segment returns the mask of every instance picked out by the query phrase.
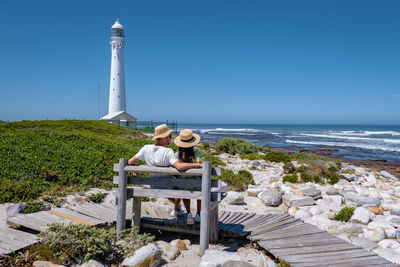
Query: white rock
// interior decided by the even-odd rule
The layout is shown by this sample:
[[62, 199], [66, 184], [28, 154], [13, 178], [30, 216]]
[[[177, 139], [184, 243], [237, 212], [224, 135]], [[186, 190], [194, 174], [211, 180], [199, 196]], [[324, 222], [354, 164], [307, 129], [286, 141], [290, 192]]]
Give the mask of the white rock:
[[323, 196], [323, 200], [327, 202], [327, 203], [334, 204], [334, 205], [341, 206], [343, 203], [343, 197], [340, 195], [330, 195], [328, 196]]
[[263, 191], [259, 194], [259, 198], [262, 200], [265, 205], [270, 206], [279, 206], [282, 202], [282, 193], [277, 190], [271, 189]]
[[358, 234], [363, 232], [363, 227], [360, 225], [358, 224], [346, 223], [344, 224], [343, 224], [338, 227], [338, 231], [342, 233], [346, 233], [352, 236], [358, 235]]
[[353, 215], [350, 219], [350, 222], [356, 223], [367, 224], [369, 224], [368, 223], [370, 219], [370, 212], [364, 208], [363, 207], [359, 207], [357, 208], [356, 208]]
[[255, 198], [249, 201], [249, 205], [252, 207], [261, 207], [259, 206], [264, 205], [261, 199], [257, 198]]
[[292, 216], [295, 216], [296, 212], [300, 209], [296, 206], [292, 207], [291, 206], [288, 210], [288, 214]]
[[257, 267], [277, 267], [277, 266], [274, 261], [273, 262], [270, 258], [266, 257], [263, 253], [260, 253], [258, 260], [258, 262]]
[[397, 181], [398, 179], [393, 175], [386, 171], [381, 171], [379, 174], [384, 177], [390, 180], [392, 180]]
[[384, 248], [388, 248], [399, 249], [400, 247], [400, 243], [396, 241], [389, 239], [384, 239], [382, 240], [378, 243], [378, 245], [379, 247]]
[[123, 266], [127, 266], [131, 267], [141, 264], [146, 264], [145, 266], [151, 267], [155, 267], [159, 265], [161, 260], [161, 250], [154, 244], [149, 244], [135, 251], [134, 255], [123, 260], [122, 265]]
[[400, 252], [395, 249], [390, 249], [376, 248], [378, 249], [374, 250], [378, 255], [396, 264], [400, 264]]
[[393, 215], [389, 215], [391, 216], [386, 217], [385, 221], [392, 225], [392, 226], [396, 227], [400, 227], [400, 216]]
[[229, 191], [226, 196], [225, 199], [225, 200], [227, 203], [228, 204], [239, 204], [243, 203], [244, 199], [244, 196], [240, 193], [233, 191]]
[[295, 217], [304, 220], [312, 216], [312, 215], [309, 211], [301, 209], [299, 210], [295, 213]]
[[318, 216], [313, 216], [310, 221], [310, 223], [315, 225], [319, 227], [319, 228], [323, 230], [327, 230], [328, 228], [332, 223], [332, 221], [325, 217], [320, 215], [316, 215]]
[[311, 207], [309, 211], [313, 216], [318, 215], [322, 213], [323, 213], [323, 208], [319, 206], [314, 206], [312, 207]]
[[264, 190], [262, 188], [258, 188], [258, 187], [256, 188], [251, 188], [247, 189], [247, 192], [248, 196], [256, 196], [261, 192]]
[[177, 246], [174, 246], [164, 241], [157, 241], [158, 245], [161, 249], [164, 256], [165, 255], [168, 259], [173, 260], [177, 258], [179, 256], [180, 252]]
[[232, 261], [244, 261], [244, 259], [240, 256], [234, 253], [219, 250], [211, 249], [207, 249], [201, 259], [201, 261], [199, 267], [219, 267], [225, 263], [225, 262]]
[[369, 206], [375, 206], [379, 207], [381, 203], [381, 201], [377, 198], [360, 196], [355, 194], [346, 194], [345, 197], [346, 202], [352, 202], [356, 204], [358, 206], [362, 206], [366, 205]]
[[104, 267], [104, 265], [92, 259], [90, 260], [89, 261], [82, 264], [83, 265], [79, 265], [76, 267]]
[[395, 238], [395, 233], [396, 229], [393, 226], [386, 222], [380, 221], [373, 221], [368, 224], [368, 227], [371, 228], [380, 227], [384, 229], [385, 233], [388, 238]]
[[390, 205], [388, 208], [391, 214], [392, 215], [396, 215], [400, 216], [400, 205]]
[[383, 228], [379, 227], [372, 228], [366, 227], [368, 228], [364, 228], [363, 233], [364, 237], [371, 241], [378, 242], [384, 239], [385, 237], [385, 232]]
[[376, 248], [377, 247], [377, 243], [361, 237], [355, 236], [351, 236], [350, 239], [351, 242], [357, 246], [358, 246], [370, 251], [371, 250]]
[[313, 197], [295, 195], [293, 194], [285, 194], [283, 197], [283, 203], [289, 207], [296, 206], [305, 206], [314, 205], [315, 203]]

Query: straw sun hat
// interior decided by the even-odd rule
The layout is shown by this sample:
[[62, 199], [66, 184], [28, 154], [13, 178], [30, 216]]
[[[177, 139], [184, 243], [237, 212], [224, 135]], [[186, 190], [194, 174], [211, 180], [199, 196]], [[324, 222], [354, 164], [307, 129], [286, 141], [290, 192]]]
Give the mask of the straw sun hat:
[[174, 143], [179, 147], [188, 148], [188, 147], [192, 147], [196, 145], [200, 142], [200, 136], [196, 134], [193, 133], [192, 130], [188, 129], [183, 129], [185, 130], [181, 130], [180, 135], [178, 136], [174, 139]]
[[156, 140], [160, 138], [164, 138], [170, 135], [173, 131], [174, 130], [170, 130], [166, 124], [162, 124], [162, 125], [157, 126], [154, 131], [154, 138], [153, 136], [152, 140]]

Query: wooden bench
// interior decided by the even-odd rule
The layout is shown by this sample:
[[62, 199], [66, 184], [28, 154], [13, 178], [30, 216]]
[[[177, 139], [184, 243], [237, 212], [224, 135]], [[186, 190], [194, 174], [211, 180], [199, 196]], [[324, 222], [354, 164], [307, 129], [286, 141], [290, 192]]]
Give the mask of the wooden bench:
[[[202, 169], [191, 169], [184, 171], [179, 171], [172, 167], [157, 167], [144, 165], [134, 166], [127, 165], [127, 159], [121, 158], [119, 164], [114, 164], [114, 171], [119, 172], [119, 175], [114, 177], [114, 183], [118, 185], [117, 231], [117, 233], [121, 232], [125, 227], [126, 202], [129, 198], [133, 198], [132, 217], [132, 225], [135, 225], [137, 229], [140, 229], [141, 211], [141, 197], [162, 198], [201, 199], [200, 248], [200, 254], [203, 255], [204, 251], [208, 248], [209, 242], [214, 242], [218, 240], [218, 205], [222, 198], [222, 194], [226, 192], [222, 187], [222, 182], [219, 180], [211, 180], [211, 175], [220, 176], [220, 168], [212, 168], [210, 162], [203, 162]], [[147, 173], [152, 175], [151, 177], [128, 177], [127, 172], [143, 173]], [[193, 188], [195, 191], [183, 190], [170, 190], [171, 186], [186, 187]], [[156, 186], [161, 189], [154, 189], [145, 187], [129, 186], [127, 185], [145, 185]], [[153, 175], [170, 176], [172, 177], [158, 177]]]

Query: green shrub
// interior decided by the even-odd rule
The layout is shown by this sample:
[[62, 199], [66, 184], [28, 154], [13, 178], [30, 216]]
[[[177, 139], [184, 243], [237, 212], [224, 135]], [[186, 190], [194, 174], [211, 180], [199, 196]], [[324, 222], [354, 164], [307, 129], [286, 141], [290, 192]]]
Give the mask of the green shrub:
[[144, 234], [140, 235], [135, 229], [127, 229], [121, 233], [119, 242], [117, 242], [116, 232], [115, 228], [105, 229], [79, 224], [71, 224], [67, 226], [59, 224], [50, 224], [47, 230], [37, 235], [41, 238], [41, 248], [37, 251], [49, 251], [53, 252], [49, 256], [58, 258], [60, 264], [71, 263], [78, 261], [84, 262], [93, 259], [101, 262], [107, 256], [113, 253], [117, 261], [134, 254], [135, 250], [153, 241], [154, 237]]
[[100, 192], [96, 193], [93, 193], [86, 197], [86, 201], [88, 201], [96, 203], [101, 203], [105, 197], [106, 195], [106, 193]]
[[283, 167], [285, 173], [288, 174], [294, 172], [296, 169], [292, 162], [288, 161], [290, 162], [286, 162]]
[[296, 174], [291, 174], [293, 175], [287, 175], [283, 177], [282, 182], [284, 183], [288, 182], [293, 183], [297, 183], [297, 179], [298, 179]]
[[42, 201], [34, 201], [32, 202], [28, 202], [27, 205], [23, 211], [24, 214], [33, 213], [41, 211], [48, 209], [47, 208]]
[[323, 174], [326, 178], [328, 181], [328, 183], [333, 184], [337, 183], [339, 180], [339, 174], [337, 172], [338, 170], [339, 169], [332, 165], [331, 164], [328, 168], [323, 170]]
[[217, 152], [223, 152], [228, 153], [233, 155], [236, 154], [246, 154], [254, 152], [256, 152], [257, 148], [257, 147], [250, 142], [242, 139], [237, 139], [228, 137], [224, 137], [217, 142], [216, 147]]
[[254, 184], [254, 182], [253, 177], [251, 173], [245, 170], [240, 170], [236, 175], [233, 171], [225, 169], [221, 169], [221, 176], [216, 179], [220, 179], [225, 182], [234, 189], [237, 190], [241, 191], [246, 190], [249, 184]]
[[287, 163], [285, 162], [290, 162], [290, 158], [289, 155], [283, 152], [279, 152], [271, 151], [272, 152], [268, 152], [263, 158], [267, 161], [274, 162], [278, 162], [276, 163], [282, 162]]
[[213, 167], [223, 166], [227, 166], [226, 165], [220, 158], [216, 157], [213, 155], [208, 153], [202, 152], [199, 153], [203, 156], [203, 160], [211, 162]]
[[202, 143], [201, 148], [204, 150], [209, 150], [210, 148], [210, 144], [208, 143]]
[[341, 221], [348, 222], [353, 215], [354, 213], [354, 208], [352, 207], [347, 207], [347, 206], [343, 208], [336, 214], [335, 215], [334, 219], [338, 221]]
[[263, 157], [264, 156], [257, 154], [259, 153], [250, 153], [248, 154], [244, 154], [240, 155], [241, 160], [242, 159], [255, 160], [262, 159]]

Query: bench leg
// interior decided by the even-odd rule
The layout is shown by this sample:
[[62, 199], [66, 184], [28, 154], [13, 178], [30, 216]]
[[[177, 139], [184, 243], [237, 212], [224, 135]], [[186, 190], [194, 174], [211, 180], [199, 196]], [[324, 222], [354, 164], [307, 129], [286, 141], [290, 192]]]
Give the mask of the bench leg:
[[[218, 240], [218, 205], [214, 205], [216, 206], [210, 211], [210, 239], [209, 237], [210, 242], [217, 242]], [[214, 203], [210, 203], [212, 204], [210, 206], [212, 207]]]
[[141, 197], [133, 197], [132, 210], [132, 228], [134, 225], [138, 232], [139, 231], [140, 231], [141, 210]]

